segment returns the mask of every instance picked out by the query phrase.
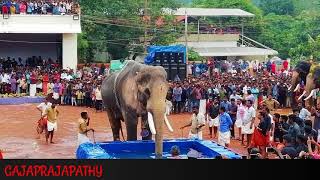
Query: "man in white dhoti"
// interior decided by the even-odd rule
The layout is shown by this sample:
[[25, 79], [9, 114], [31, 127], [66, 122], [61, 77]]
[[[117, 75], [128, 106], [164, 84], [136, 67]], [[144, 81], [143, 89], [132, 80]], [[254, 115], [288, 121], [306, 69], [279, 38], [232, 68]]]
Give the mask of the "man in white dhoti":
[[191, 126], [191, 129], [189, 133], [189, 138], [192, 139], [197, 139], [202, 140], [202, 127], [206, 126], [205, 125], [205, 118], [204, 114], [199, 113], [198, 107], [194, 107], [193, 109], [193, 113], [191, 118], [191, 122], [188, 124], [180, 128], [181, 129], [185, 129], [183, 128]]
[[[247, 107], [246, 107], [244, 116], [242, 120], [242, 128], [241, 126], [242, 134], [242, 146], [243, 144], [245, 148], [248, 148], [251, 142], [252, 135], [254, 132], [254, 124], [256, 115], [256, 111], [253, 107], [253, 102], [251, 100], [247, 100]], [[248, 136], [247, 137], [247, 145], [244, 145], [244, 135]]]
[[88, 128], [90, 119], [87, 112], [85, 111], [83, 112], [81, 112], [81, 118], [79, 118], [78, 123], [79, 123], [78, 128], [79, 132], [78, 130], [78, 145], [85, 143], [90, 142], [89, 138], [87, 136], [87, 132], [89, 131], [93, 131], [94, 133], [94, 129], [90, 128]]
[[41, 117], [38, 121], [37, 130], [38, 136], [39, 134], [38, 138], [40, 138], [40, 134], [44, 131], [46, 135], [47, 133], [47, 119], [43, 117], [45, 117], [46, 110], [51, 107], [52, 104], [49, 102], [48, 101], [47, 97], [41, 104], [37, 106], [37, 109], [41, 112], [41, 116], [39, 117]]
[[43, 116], [43, 117], [47, 116], [47, 129], [48, 131], [46, 135], [46, 143], [48, 143], [49, 135], [50, 137], [50, 143], [54, 143], [52, 139], [53, 139], [54, 131], [57, 131], [57, 118], [59, 114], [59, 112], [55, 104], [52, 104], [50, 108], [48, 108]]

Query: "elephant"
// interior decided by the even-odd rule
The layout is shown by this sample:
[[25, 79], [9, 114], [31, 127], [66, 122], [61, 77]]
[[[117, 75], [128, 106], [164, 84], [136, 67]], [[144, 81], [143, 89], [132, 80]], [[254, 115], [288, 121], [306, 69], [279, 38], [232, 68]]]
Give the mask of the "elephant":
[[[313, 62], [302, 61], [298, 63], [294, 69], [292, 74], [292, 78], [291, 87], [294, 88], [293, 92], [297, 92], [301, 87], [301, 84], [302, 80], [305, 84], [305, 88], [302, 94], [299, 96], [298, 101], [300, 101], [303, 97], [307, 97], [304, 99], [305, 103], [305, 107], [311, 107], [314, 103], [311, 97], [312, 97], [316, 89], [320, 88], [320, 65]], [[295, 96], [292, 96], [292, 107], [296, 107], [297, 105], [297, 100]]]
[[155, 152], [156, 158], [162, 158], [163, 148], [163, 124], [164, 122], [171, 132], [173, 131], [168, 119], [165, 114], [166, 104], [166, 97], [168, 90], [167, 74], [163, 67], [159, 66], [150, 66], [136, 62], [132, 60], [128, 60], [124, 66], [120, 71], [112, 73], [103, 80], [101, 90], [102, 99], [106, 109], [108, 117], [112, 130], [114, 141], [120, 141], [119, 131], [122, 130], [121, 121], [125, 123], [127, 134], [127, 141], [133, 141], [137, 140], [137, 130], [138, 118], [141, 117], [141, 127], [147, 135], [141, 139], [145, 140], [152, 140], [152, 134], [155, 135]]

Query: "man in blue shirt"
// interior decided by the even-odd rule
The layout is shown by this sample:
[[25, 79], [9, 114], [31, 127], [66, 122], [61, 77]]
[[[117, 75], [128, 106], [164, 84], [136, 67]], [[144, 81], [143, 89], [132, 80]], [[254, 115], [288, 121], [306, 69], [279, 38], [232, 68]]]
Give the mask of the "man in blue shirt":
[[226, 111], [224, 107], [220, 107], [220, 115], [219, 119], [220, 123], [219, 132], [218, 143], [223, 146], [228, 147], [229, 147], [231, 135], [230, 129], [233, 123], [230, 116]]
[[182, 89], [180, 84], [179, 84], [175, 86], [173, 90], [173, 100], [174, 112], [176, 113], [180, 113], [182, 104], [181, 105], [181, 101]]
[[225, 111], [228, 112], [229, 112], [231, 107], [231, 103], [229, 102], [227, 97], [226, 96], [220, 104], [220, 107], [224, 107]]

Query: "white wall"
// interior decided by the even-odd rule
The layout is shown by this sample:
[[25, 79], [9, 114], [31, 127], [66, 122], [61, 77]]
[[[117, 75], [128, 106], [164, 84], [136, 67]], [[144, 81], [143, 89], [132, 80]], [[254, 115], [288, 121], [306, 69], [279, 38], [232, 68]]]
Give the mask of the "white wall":
[[237, 42], [235, 41], [228, 41], [226, 42], [188, 42], [188, 46], [190, 47], [199, 48], [208, 47], [206, 48], [215, 47], [237, 47]]
[[77, 66], [77, 34], [63, 34], [63, 45], [62, 45], [63, 50], [62, 55], [63, 53], [63, 62], [62, 60], [63, 68], [65, 69], [70, 68], [75, 70]]
[[[62, 44], [62, 34], [0, 34], [0, 57], [5, 57], [3, 58], [10, 57], [14, 58], [17, 60], [20, 56], [24, 60], [29, 57], [36, 56], [40, 56], [45, 59], [51, 58], [53, 60], [57, 60], [59, 57], [59, 48], [61, 52]], [[46, 44], [26, 43], [27, 42], [61, 42], [54, 44]]]
[[73, 15], [10, 15], [8, 19], [1, 17], [0, 20], [0, 33], [61, 33], [81, 33], [80, 16], [78, 20], [75, 20]]

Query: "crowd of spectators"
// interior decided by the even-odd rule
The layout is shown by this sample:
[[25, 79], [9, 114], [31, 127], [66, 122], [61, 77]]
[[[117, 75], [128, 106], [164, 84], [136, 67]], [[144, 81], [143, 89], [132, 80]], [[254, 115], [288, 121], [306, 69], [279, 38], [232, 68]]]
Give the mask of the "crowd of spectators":
[[[211, 62], [197, 66], [193, 64], [191, 68], [191, 74], [184, 81], [178, 78], [174, 81], [169, 81], [169, 89], [167, 97], [167, 114], [173, 113], [192, 112], [196, 108], [204, 106], [204, 110], [198, 109], [200, 113], [205, 112], [206, 120], [209, 127], [211, 137], [218, 137], [221, 141], [220, 133], [228, 134], [229, 129], [219, 116], [223, 116], [226, 121], [229, 115], [233, 123], [230, 127], [230, 138], [239, 140], [253, 158], [266, 158], [276, 154], [281, 158], [320, 158], [319, 144], [320, 114], [320, 104], [316, 103], [311, 107], [303, 107], [304, 103], [300, 102], [290, 115], [277, 113], [277, 108], [291, 108], [290, 99], [293, 95], [290, 89], [290, 70], [285, 61], [282, 69], [277, 72], [274, 63], [268, 62], [249, 66], [245, 61], [238, 64], [229, 64], [229, 68], [215, 62]], [[61, 69], [60, 62], [49, 59], [45, 60], [40, 57], [30, 57], [25, 60], [12, 58], [0, 59], [0, 94], [19, 94], [32, 95], [32, 87], [36, 87], [37, 92], [62, 105], [95, 107], [97, 111], [102, 110], [101, 85], [103, 79], [108, 73], [108, 67], [86, 64], [75, 71], [68, 69]], [[230, 141], [226, 135], [222, 139], [228, 146]], [[252, 119], [260, 121], [248, 125]], [[234, 133], [237, 127], [239, 134]], [[317, 96], [315, 100], [320, 98]]]
[[[217, 98], [220, 100], [229, 100], [232, 95], [239, 97], [251, 95], [255, 98], [254, 102], [256, 109], [260, 105], [262, 101], [267, 100], [269, 94], [278, 102], [281, 108], [290, 107], [290, 103], [291, 91], [287, 91], [291, 85], [291, 78], [289, 74], [282, 73], [277, 75], [267, 68], [261, 65], [256, 69], [254, 69], [251, 73], [247, 65], [242, 71], [239, 67], [239, 70], [234, 69], [230, 71], [226, 69], [214, 67], [210, 74], [210, 65], [204, 65], [193, 65], [192, 70], [193, 75], [189, 75], [184, 81], [178, 81], [180, 80], [170, 82], [170, 86], [168, 95], [168, 99], [173, 104], [172, 109], [174, 113], [187, 112], [191, 112], [193, 106], [198, 106], [201, 99], [211, 100]], [[201, 68], [201, 66], [207, 66], [207, 68]], [[198, 72], [197, 68], [201, 69]]]
[[102, 81], [108, 71], [104, 65], [99, 66], [95, 65], [87, 64], [75, 71], [71, 69], [62, 69], [59, 63], [50, 59], [44, 60], [40, 57], [31, 57], [24, 61], [19, 57], [18, 62], [14, 58], [0, 59], [0, 93], [2, 96], [9, 97], [35, 95], [32, 91], [32, 87], [34, 86], [38, 95], [48, 97], [50, 100], [62, 105], [84, 106], [91, 107], [96, 107], [97, 110], [102, 110], [102, 101], [100, 89]]
[[[299, 103], [298, 108], [293, 110], [293, 114], [277, 114], [277, 109], [287, 108], [291, 108], [291, 98], [295, 95], [291, 91], [291, 75], [288, 63], [284, 61], [283, 66], [276, 71], [276, 64], [269, 61], [268, 62], [251, 65], [247, 62], [237, 64], [228, 62], [217, 66], [217, 62], [205, 64], [191, 65], [192, 74], [182, 81], [178, 78], [169, 82], [170, 86], [167, 98], [167, 114], [173, 113], [192, 112], [193, 108], [205, 108], [201, 111], [206, 113], [207, 126], [209, 126], [210, 137], [217, 138], [219, 143], [222, 138], [228, 139], [228, 137], [222, 137], [217, 134], [221, 133], [227, 133], [229, 129], [220, 124], [223, 123], [226, 115], [220, 111], [229, 114], [232, 121], [230, 128], [230, 138], [240, 140], [244, 146], [253, 157], [266, 158], [275, 154], [282, 158], [320, 158], [319, 143], [320, 117], [320, 113], [319, 94], [319, 90], [314, 98], [314, 106], [310, 107], [304, 107], [302, 101]], [[239, 135], [235, 134], [235, 128], [238, 128]], [[230, 140], [224, 140], [226, 145], [229, 145]], [[271, 149], [268, 153], [267, 148]], [[221, 129], [226, 129], [222, 132]]]
[[31, 1], [23, 0], [3, 0], [0, 4], [1, 8], [0, 9], [1, 14], [3, 14], [3, 16], [13, 14], [49, 14], [56, 15], [75, 14], [80, 14], [80, 8], [79, 4], [75, 1], [71, 0], [29, 0]]

